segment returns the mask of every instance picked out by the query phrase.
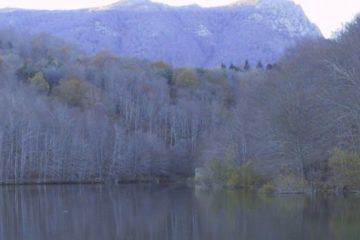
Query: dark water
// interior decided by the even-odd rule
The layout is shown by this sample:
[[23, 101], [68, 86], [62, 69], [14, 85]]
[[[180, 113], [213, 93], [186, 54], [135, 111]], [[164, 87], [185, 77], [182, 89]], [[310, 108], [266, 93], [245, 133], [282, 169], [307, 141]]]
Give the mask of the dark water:
[[0, 240], [7, 240], [124, 240], [170, 240], [174, 239], [183, 240], [199, 239], [210, 240], [218, 240], [237, 239], [246, 240], [257, 239], [261, 240], [334, 239], [345, 240], [360, 239], [360, 197], [352, 196], [343, 197], [327, 196], [260, 196], [248, 193], [229, 191], [202, 191], [182, 186], [152, 186], [125, 185], [108, 187], [102, 186], [44, 186], [0, 187]]

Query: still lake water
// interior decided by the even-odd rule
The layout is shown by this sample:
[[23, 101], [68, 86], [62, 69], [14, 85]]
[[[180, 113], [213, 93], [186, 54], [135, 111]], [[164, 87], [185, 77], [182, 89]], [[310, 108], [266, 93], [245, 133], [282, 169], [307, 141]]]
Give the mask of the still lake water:
[[343, 240], [360, 239], [360, 197], [354, 196], [341, 197], [316, 195], [310, 196], [295, 195], [281, 196], [260, 196], [250, 193], [231, 191], [210, 191], [198, 190], [184, 186], [121, 185], [115, 186], [85, 185], [81, 186], [73, 185], [52, 185], [47, 186], [34, 186], [0, 187], [0, 240], [176, 240], [190, 240], [194, 239], [209, 240], [253, 240], [312, 240], [327, 240], [336, 239]]

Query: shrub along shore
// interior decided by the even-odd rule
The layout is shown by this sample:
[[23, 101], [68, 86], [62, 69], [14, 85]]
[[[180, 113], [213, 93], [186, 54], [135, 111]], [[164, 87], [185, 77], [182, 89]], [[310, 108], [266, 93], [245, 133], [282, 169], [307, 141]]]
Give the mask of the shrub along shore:
[[211, 162], [205, 167], [196, 169], [195, 184], [200, 187], [211, 188], [220, 188], [237, 189], [254, 190], [260, 193], [300, 194], [310, 192], [323, 192], [342, 193], [347, 192], [360, 193], [360, 154], [358, 153], [335, 149], [332, 154], [329, 161], [329, 176], [323, 181], [310, 181], [306, 179], [299, 173], [290, 169], [283, 169], [275, 176], [267, 176], [257, 171], [255, 166], [251, 166], [251, 162], [238, 166], [233, 159], [228, 159], [224, 161], [215, 160]]

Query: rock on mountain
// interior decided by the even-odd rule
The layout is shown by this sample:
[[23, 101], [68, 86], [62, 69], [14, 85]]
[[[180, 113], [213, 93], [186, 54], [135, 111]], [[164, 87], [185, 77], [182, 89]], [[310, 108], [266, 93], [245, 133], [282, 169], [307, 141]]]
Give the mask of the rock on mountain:
[[274, 62], [281, 56], [286, 48], [305, 38], [316, 38], [322, 36], [317, 27], [308, 20], [301, 7], [288, 0], [242, 0], [234, 4], [220, 7], [204, 8], [194, 5], [179, 7], [174, 7], [145, 0], [124, 0], [102, 8], [65, 11], [47, 11], [8, 9], [0, 10], [0, 28], [13, 27], [22, 32], [36, 33], [45, 32], [73, 42], [79, 45], [88, 52], [93, 53], [102, 50], [107, 50], [124, 57], [135, 57], [153, 60], [163, 60], [178, 66], [214, 67], [224, 63], [242, 64], [247, 58], [252, 64], [260, 60], [266, 63]]

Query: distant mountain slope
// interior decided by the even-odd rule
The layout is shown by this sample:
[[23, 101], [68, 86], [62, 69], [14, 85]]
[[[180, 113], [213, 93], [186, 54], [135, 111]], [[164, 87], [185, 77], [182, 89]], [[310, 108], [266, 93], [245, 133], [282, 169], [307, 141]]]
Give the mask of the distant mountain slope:
[[241, 64], [247, 59], [254, 63], [261, 59], [264, 63], [276, 61], [282, 54], [285, 49], [301, 39], [311, 37], [320, 37], [321, 34], [317, 27], [308, 20], [301, 7], [288, 0], [260, 0], [240, 1], [236, 4], [214, 8], [204, 8], [194, 5], [183, 7], [173, 7], [144, 0], [124, 0], [112, 5], [96, 9], [65, 11], [0, 10], [0, 27], [14, 27], [18, 30], [33, 33], [46, 32], [76, 43], [89, 52], [94, 53], [101, 50], [108, 50], [123, 57], [136, 57], [154, 60], [164, 60], [178, 66], [188, 66], [209, 67], [218, 66], [222, 63], [229, 64]]

